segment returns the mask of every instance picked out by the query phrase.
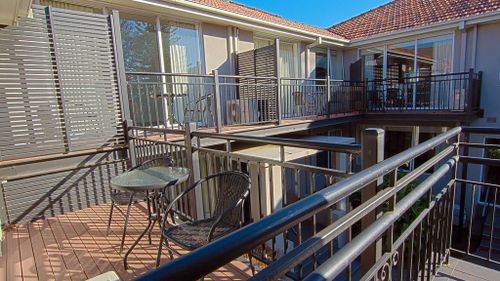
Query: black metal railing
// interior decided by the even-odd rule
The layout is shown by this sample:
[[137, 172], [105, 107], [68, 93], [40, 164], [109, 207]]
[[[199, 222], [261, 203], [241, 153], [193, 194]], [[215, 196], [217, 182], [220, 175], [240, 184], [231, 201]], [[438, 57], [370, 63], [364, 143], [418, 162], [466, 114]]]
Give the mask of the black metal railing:
[[[139, 163], [143, 161], [167, 154], [173, 159], [175, 165], [187, 167], [192, 171], [191, 177], [193, 181], [218, 172], [233, 170], [245, 172], [253, 179], [251, 192], [244, 212], [245, 224], [257, 221], [280, 209], [319, 191], [339, 181], [352, 175], [355, 162], [359, 160], [360, 144], [340, 144], [271, 137], [258, 137], [211, 133], [191, 130], [196, 127], [191, 124], [185, 126], [184, 130], [128, 126], [128, 139], [130, 143], [130, 155], [133, 160]], [[205, 193], [198, 196], [194, 193], [187, 196], [192, 198], [181, 205], [175, 206], [174, 210], [182, 216], [192, 218], [209, 216], [213, 209], [214, 193]], [[285, 247], [291, 240], [289, 233], [283, 233], [284, 240], [271, 240], [261, 248], [268, 247], [270, 251], [283, 254], [290, 247]], [[169, 199], [173, 199], [185, 186], [179, 186], [174, 190], [170, 190]], [[298, 223], [295, 227], [300, 229], [311, 225]], [[275, 257], [269, 257], [267, 262], [272, 262]], [[301, 232], [295, 238], [302, 239]], [[334, 206], [332, 210], [339, 209]]]
[[230, 75], [219, 75], [216, 70], [211, 74], [186, 74], [131, 72], [126, 73], [127, 80], [128, 104], [129, 114], [135, 125], [175, 129], [180, 128], [187, 122], [194, 122], [199, 127], [214, 128], [220, 133], [225, 126], [279, 123], [283, 120], [305, 118], [309, 119], [331, 117], [338, 114], [353, 113], [400, 111], [418, 111], [471, 112], [479, 111], [481, 73], [471, 71], [467, 72], [369, 81], [362, 82], [319, 79], [262, 77]]
[[[463, 181], [455, 175], [463, 170], [462, 161], [473, 162], [471, 156], [463, 155], [463, 150], [467, 145], [460, 137], [462, 133], [479, 132], [475, 129], [457, 127], [388, 159], [383, 161], [273, 213], [266, 217], [207, 246], [175, 260], [139, 278], [139, 280], [159, 280], [165, 278], [193, 280], [210, 272], [272, 239], [280, 239], [283, 233], [296, 231], [293, 226], [307, 221], [313, 215], [318, 214], [347, 198], [351, 201], [361, 191], [361, 201], [353, 205], [346, 214], [293, 246], [285, 254], [278, 257], [254, 276], [254, 280], [273, 280], [285, 275], [295, 279], [316, 280], [332, 280], [337, 278], [369, 280], [378, 278], [383, 279], [390, 275], [397, 280], [413, 280], [432, 277], [449, 256], [452, 242], [451, 235], [455, 216], [455, 184]], [[429, 151], [433, 153], [432, 157], [409, 172], [400, 173], [400, 167]], [[376, 145], [370, 146], [368, 137], [364, 143], [362, 155], [373, 155]], [[375, 188], [376, 192], [363, 199], [363, 193]], [[500, 129], [488, 129], [490, 133], [500, 134]], [[490, 165], [499, 161], [484, 160]], [[379, 135], [372, 144], [380, 143]], [[197, 271], [191, 270], [196, 265]]]
[[367, 101], [367, 111], [412, 111], [416, 110], [423, 111], [474, 111], [479, 109], [479, 97], [481, 76], [481, 72], [475, 74], [472, 69], [468, 72], [409, 77], [393, 78], [381, 80], [366, 81]]

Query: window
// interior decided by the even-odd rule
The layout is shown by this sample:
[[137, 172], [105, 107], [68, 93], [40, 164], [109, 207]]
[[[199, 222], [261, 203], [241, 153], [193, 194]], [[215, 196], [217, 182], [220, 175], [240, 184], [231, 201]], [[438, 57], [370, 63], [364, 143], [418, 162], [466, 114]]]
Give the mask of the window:
[[145, 20], [127, 19], [126, 17], [122, 17], [120, 22], [123, 50], [125, 69], [127, 71], [136, 71], [157, 72], [160, 70], [155, 27], [155, 20]]
[[[386, 78], [390, 80], [401, 79], [408, 77], [448, 73], [452, 71], [453, 35], [440, 36], [420, 39], [407, 42], [389, 45], [385, 47], [378, 47], [360, 50], [360, 55], [363, 60], [364, 68], [364, 78], [370, 80], [376, 80]], [[384, 65], [384, 50], [387, 50], [387, 66]], [[384, 66], [386, 71], [386, 77], [383, 77], [383, 72]]]
[[166, 71], [173, 73], [201, 73], [201, 65], [200, 52], [199, 35], [196, 26], [193, 24], [174, 22], [162, 22], [161, 25], [162, 41], [162, 45]]
[[378, 80], [383, 79], [383, 64], [384, 48], [382, 47], [369, 48], [371, 49], [360, 50], [360, 55], [363, 61], [364, 69], [364, 79], [371, 80]]
[[329, 74], [332, 79], [335, 79], [340, 80], [344, 78], [343, 75], [343, 63], [342, 58], [336, 51], [332, 50], [330, 50], [330, 61]]
[[453, 39], [451, 35], [417, 40], [417, 70], [418, 76], [423, 76], [433, 74], [449, 73], [452, 69], [452, 59]]
[[254, 40], [254, 49], [257, 49], [265, 47], [272, 45], [273, 45], [273, 42], [269, 39], [255, 37]]
[[280, 56], [279, 61], [280, 73], [281, 77], [289, 78], [298, 77], [297, 57], [297, 53], [296, 49], [295, 44], [292, 43], [280, 42]]
[[398, 80], [402, 81], [403, 78], [410, 77], [414, 75], [414, 71], [415, 45], [415, 41], [410, 41], [412, 42], [408, 42], [392, 45], [387, 46], [387, 79], [394, 81]]
[[314, 71], [316, 80], [317, 79], [324, 79], [327, 77], [328, 67], [328, 58], [327, 53], [326, 53], [316, 50], [315, 53], [315, 59], [316, 57], [315, 64], [315, 69]]

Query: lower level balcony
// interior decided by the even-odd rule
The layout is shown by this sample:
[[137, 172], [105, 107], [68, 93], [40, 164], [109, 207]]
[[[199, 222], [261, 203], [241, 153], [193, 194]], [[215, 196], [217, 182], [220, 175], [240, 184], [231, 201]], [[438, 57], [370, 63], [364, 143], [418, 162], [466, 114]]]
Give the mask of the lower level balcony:
[[[147, 225], [146, 214], [146, 206], [140, 205], [133, 207], [128, 225], [127, 237], [124, 250], [120, 254], [120, 243], [124, 221], [123, 216], [113, 216], [110, 233], [106, 233], [110, 208], [109, 204], [103, 204], [98, 206], [92, 207], [45, 219], [41, 219], [17, 225], [4, 230], [3, 254], [0, 258], [0, 280], [86, 280], [110, 271], [115, 272], [121, 280], [130, 280], [143, 274], [149, 270], [154, 269], [159, 240], [159, 231], [156, 227], [151, 235], [152, 240], [150, 245], [145, 238], [132, 253], [128, 261], [129, 269], [125, 269], [123, 263], [123, 254]], [[243, 261], [235, 261], [206, 276], [205, 280], [247, 280], [251, 275], [251, 269]], [[168, 255], [163, 255], [161, 263], [168, 263]], [[178, 249], [181, 253], [186, 254], [182, 249]]]

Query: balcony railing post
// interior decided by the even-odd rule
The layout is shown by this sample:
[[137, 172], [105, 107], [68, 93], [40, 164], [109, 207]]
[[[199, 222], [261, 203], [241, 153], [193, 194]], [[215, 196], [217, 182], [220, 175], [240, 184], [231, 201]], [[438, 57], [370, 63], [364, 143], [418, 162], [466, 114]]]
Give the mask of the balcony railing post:
[[[369, 95], [368, 90], [368, 79], [365, 79], [363, 84], [362, 87], [362, 109], [359, 111], [366, 112], [370, 111], [368, 107], [370, 103], [370, 97], [367, 95]], [[371, 102], [372, 104], [373, 102], [373, 101]]]
[[331, 112], [330, 101], [331, 103], [331, 82], [330, 77], [331, 76], [327, 75], [326, 80], [326, 93], [327, 97], [326, 98], [327, 103], [326, 107], [327, 105], [326, 111], [327, 109], [327, 115], [330, 116]]
[[[375, 128], [368, 128], [362, 132], [361, 144], [362, 146], [362, 171], [384, 160], [384, 136], [385, 134], [383, 129]], [[363, 276], [374, 265], [377, 259], [381, 256], [382, 246], [382, 240], [379, 240], [365, 250], [365, 251], [361, 256], [361, 270]], [[361, 190], [361, 203], [363, 203], [375, 196], [378, 190], [379, 186], [381, 186], [383, 182], [383, 178], [381, 177]], [[375, 221], [377, 217], [377, 213], [374, 211], [361, 218], [361, 226], [363, 230]]]
[[469, 70], [467, 80], [468, 78], [467, 84], [466, 95], [465, 99], [467, 106], [467, 112], [471, 113], [473, 110], [473, 103], [474, 99], [473, 94], [474, 94], [473, 90], [474, 78], [474, 71], [471, 67]]
[[276, 85], [277, 89], [276, 90], [276, 114], [278, 126], [282, 123], [281, 104], [281, 78], [279, 62], [280, 52], [280, 42], [278, 38], [276, 38], [275, 41], [275, 65]]
[[[192, 133], [197, 129], [196, 123], [185, 123], [185, 136], [186, 158], [186, 162], [187, 166], [190, 171], [189, 184], [193, 183], [200, 179], [199, 158], [198, 153], [194, 148], [193, 150], [193, 145], [196, 141]], [[194, 218], [199, 218], [198, 210], [202, 210], [198, 206], [200, 205], [201, 199], [201, 195], [199, 194], [199, 190], [195, 190], [194, 196], [189, 196], [190, 206], [190, 215]]]
[[220, 87], [218, 70], [213, 70], [213, 77], [214, 93], [215, 113], [215, 120], [216, 132], [221, 134], [222, 130], [222, 125], [221, 108]]

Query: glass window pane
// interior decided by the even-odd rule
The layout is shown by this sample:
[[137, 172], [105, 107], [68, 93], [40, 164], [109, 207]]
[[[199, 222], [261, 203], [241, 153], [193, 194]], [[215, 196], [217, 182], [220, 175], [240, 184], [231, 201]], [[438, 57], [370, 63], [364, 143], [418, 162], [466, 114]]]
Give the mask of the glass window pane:
[[272, 44], [271, 40], [267, 39], [259, 38], [255, 37], [254, 40], [254, 49], [258, 49], [272, 45]]
[[280, 56], [279, 61], [280, 65], [280, 71], [281, 77], [289, 78], [298, 76], [297, 75], [296, 54], [295, 49], [293, 44], [281, 42], [280, 45]]
[[122, 17], [120, 21], [121, 32], [125, 69], [127, 71], [136, 71], [155, 72], [159, 71], [159, 64], [154, 20], [152, 21], [129, 19], [126, 17]]
[[343, 64], [342, 59], [340, 55], [338, 55], [336, 51], [331, 50], [330, 53], [330, 66], [329, 71], [330, 69], [330, 74], [331, 79], [340, 80], [344, 79], [343, 78]]
[[163, 50], [164, 59], [166, 66], [166, 71], [173, 73], [201, 73], [201, 66], [199, 42], [199, 37], [196, 25], [176, 22], [170, 22], [166, 23], [162, 23], [161, 26]]
[[360, 55], [363, 60], [364, 68], [364, 79], [371, 80], [379, 80], [383, 78], [383, 61], [384, 47], [376, 47], [374, 48], [360, 50]]
[[414, 70], [415, 44], [413, 41], [388, 46], [387, 55], [387, 80], [401, 80], [407, 77], [411, 77], [415, 75]]
[[441, 37], [436, 37], [418, 40], [417, 45], [418, 48], [417, 53], [417, 69], [419, 76], [423, 76], [433, 74], [451, 73], [452, 63], [452, 48], [453, 40], [451, 36], [439, 36]]
[[314, 71], [316, 80], [317, 79], [325, 79], [327, 75], [328, 65], [328, 58], [326, 52], [326, 50], [315, 50], [315, 71]]

